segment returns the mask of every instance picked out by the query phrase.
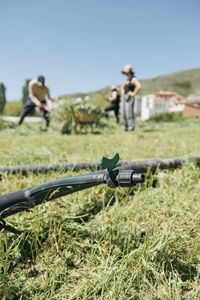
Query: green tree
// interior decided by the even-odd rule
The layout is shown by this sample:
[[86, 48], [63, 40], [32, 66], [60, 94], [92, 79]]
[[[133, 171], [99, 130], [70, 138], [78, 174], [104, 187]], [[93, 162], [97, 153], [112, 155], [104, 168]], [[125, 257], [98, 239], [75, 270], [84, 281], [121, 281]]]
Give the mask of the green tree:
[[4, 84], [2, 83], [0, 83], [0, 113], [2, 113], [4, 109], [6, 102], [6, 96], [5, 91], [6, 93], [6, 88]]
[[27, 101], [29, 97], [28, 87], [30, 80], [31, 79], [26, 79], [25, 82], [24, 86], [22, 88], [22, 96], [21, 100], [23, 104], [24, 105]]

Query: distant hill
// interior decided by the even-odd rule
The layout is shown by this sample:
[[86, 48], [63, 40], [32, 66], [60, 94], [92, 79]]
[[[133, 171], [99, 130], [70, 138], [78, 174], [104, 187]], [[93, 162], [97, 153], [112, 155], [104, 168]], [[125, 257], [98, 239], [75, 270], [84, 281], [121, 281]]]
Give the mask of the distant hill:
[[[154, 94], [155, 92], [163, 90], [175, 91], [185, 96], [192, 93], [200, 93], [200, 67], [195, 69], [187, 70], [174, 73], [156, 77], [151, 79], [147, 79], [141, 80], [142, 88], [139, 94], [140, 95]], [[67, 99], [75, 98], [79, 97], [83, 98], [87, 95], [91, 97], [91, 101], [101, 106], [105, 106], [108, 104], [105, 100], [110, 94], [110, 87], [106, 87], [99, 90], [86, 93], [67, 94], [60, 97]], [[120, 85], [117, 86], [120, 87]]]
[[159, 76], [153, 79], [141, 80], [142, 87], [141, 91], [141, 95], [150, 94], [154, 93], [161, 90], [175, 91], [185, 96], [186, 96], [191, 93], [200, 93], [200, 68], [196, 69], [193, 69], [174, 73], [162, 76]]

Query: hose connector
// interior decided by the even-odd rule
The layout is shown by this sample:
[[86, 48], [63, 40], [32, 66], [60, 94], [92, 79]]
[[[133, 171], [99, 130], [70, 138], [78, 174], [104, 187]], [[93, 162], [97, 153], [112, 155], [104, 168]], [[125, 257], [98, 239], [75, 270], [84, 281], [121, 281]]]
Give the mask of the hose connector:
[[120, 170], [118, 175], [116, 179], [119, 185], [119, 186], [126, 187], [130, 187], [136, 185], [138, 183], [143, 183], [144, 181], [144, 175], [139, 173], [134, 173], [134, 171], [132, 170]]

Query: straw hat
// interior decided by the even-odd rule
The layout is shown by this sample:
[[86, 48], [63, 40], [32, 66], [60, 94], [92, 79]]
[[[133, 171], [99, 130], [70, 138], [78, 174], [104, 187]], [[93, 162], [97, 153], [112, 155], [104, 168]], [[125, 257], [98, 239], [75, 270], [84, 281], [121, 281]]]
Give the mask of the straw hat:
[[118, 89], [116, 85], [112, 85], [110, 89], [111, 89], [112, 92], [114, 90], [118, 91]]
[[122, 71], [121, 70], [122, 74], [133, 73], [132, 65], [125, 65], [123, 70]]

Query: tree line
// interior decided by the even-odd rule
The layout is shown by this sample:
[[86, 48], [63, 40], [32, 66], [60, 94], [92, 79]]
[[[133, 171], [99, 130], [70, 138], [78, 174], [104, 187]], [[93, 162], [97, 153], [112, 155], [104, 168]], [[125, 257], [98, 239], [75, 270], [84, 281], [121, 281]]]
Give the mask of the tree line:
[[4, 84], [2, 83], [0, 83], [0, 113], [2, 113], [4, 109], [6, 102], [6, 88]]
[[[7, 99], [6, 101], [6, 88], [4, 84], [4, 83], [1, 82], [0, 85], [0, 114], [2, 114], [4, 110]], [[23, 87], [22, 88], [22, 96], [21, 101], [24, 105], [28, 99], [29, 95], [28, 90], [28, 85], [30, 81], [30, 79], [26, 79]]]

